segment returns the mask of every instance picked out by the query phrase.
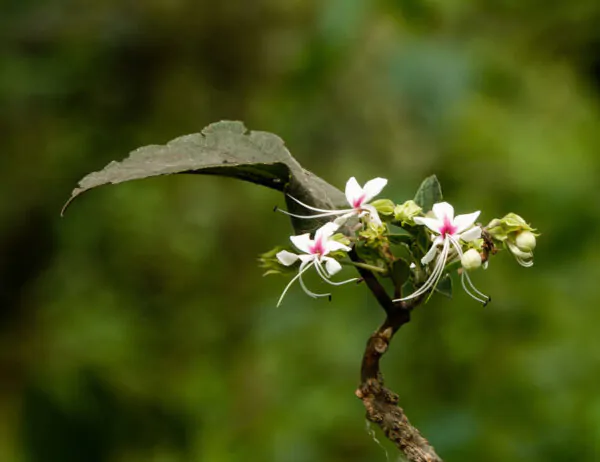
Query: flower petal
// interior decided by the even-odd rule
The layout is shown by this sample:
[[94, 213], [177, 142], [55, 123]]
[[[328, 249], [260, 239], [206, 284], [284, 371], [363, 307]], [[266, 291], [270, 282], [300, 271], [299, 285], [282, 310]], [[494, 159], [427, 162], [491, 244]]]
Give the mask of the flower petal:
[[444, 242], [444, 240], [442, 237], [438, 236], [439, 237], [436, 237], [432, 244], [432, 245], [426, 255], [422, 258], [421, 263], [425, 265], [429, 264], [435, 257], [438, 251], [438, 246]]
[[311, 255], [304, 254], [302, 255], [298, 255], [298, 257], [302, 263], [307, 263], [313, 260], [315, 260], [316, 256], [311, 254]]
[[290, 239], [296, 248], [305, 253], [310, 253], [310, 248], [313, 244], [313, 242], [310, 238], [310, 233], [306, 233], [301, 235], [295, 236], [290, 236]]
[[456, 228], [456, 232], [457, 234], [461, 233], [472, 226], [473, 226], [480, 214], [480, 210], [475, 212], [456, 216], [453, 223]]
[[322, 259], [325, 263], [325, 267], [329, 275], [331, 276], [335, 274], [341, 270], [342, 268], [341, 264], [336, 260], [330, 257], [323, 257], [323, 259]]
[[339, 224], [333, 222], [329, 222], [319, 228], [315, 233], [315, 241], [319, 241], [324, 242], [332, 236], [339, 228]]
[[370, 220], [378, 226], [382, 226], [382, 223], [377, 211], [375, 207], [371, 205], [367, 204], [366, 204], [361, 207], [362, 209], [367, 211]]
[[325, 254], [336, 251], [342, 250], [346, 252], [350, 252], [351, 248], [344, 244], [340, 242], [331, 239], [325, 242], [325, 250], [326, 250]]
[[470, 242], [474, 240], [478, 239], [481, 237], [482, 231], [480, 227], [476, 226], [456, 236], [458, 238], [465, 242]]
[[364, 203], [370, 202], [370, 201], [381, 192], [386, 185], [389, 180], [382, 178], [377, 178], [373, 179], [366, 182], [363, 189], [365, 196]]
[[508, 241], [507, 240], [506, 244], [515, 257], [523, 259], [529, 259], [533, 258], [533, 253], [531, 252], [524, 252], [519, 249], [516, 245]]
[[353, 217], [357, 217], [356, 211], [353, 208], [353, 210], [338, 217], [334, 219], [334, 223], [339, 226], [344, 226], [344, 225], [348, 226], [348, 220]]
[[432, 210], [434, 214], [437, 219], [443, 222], [447, 219], [452, 223], [454, 219], [454, 209], [452, 205], [446, 202], [440, 202], [442, 203], [437, 203], [433, 205]]
[[432, 231], [440, 235], [440, 231], [443, 226], [443, 222], [435, 218], [421, 217], [414, 217], [414, 222], [419, 225], [424, 225]]
[[282, 250], [276, 254], [276, 257], [280, 263], [286, 266], [290, 266], [294, 264], [299, 258], [299, 256], [295, 254], [285, 250]]
[[348, 202], [352, 207], [355, 202], [358, 199], [364, 194], [363, 188], [361, 188], [357, 181], [355, 177], [351, 177], [347, 182], [345, 190], [345, 194]]

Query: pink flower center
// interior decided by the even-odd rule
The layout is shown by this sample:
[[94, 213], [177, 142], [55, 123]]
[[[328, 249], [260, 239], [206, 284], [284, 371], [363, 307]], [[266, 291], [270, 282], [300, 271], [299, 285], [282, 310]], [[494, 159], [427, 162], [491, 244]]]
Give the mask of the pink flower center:
[[363, 193], [357, 198], [353, 200], [352, 204], [353, 208], [358, 209], [361, 207], [365, 199], [366, 195], [367, 194]]
[[456, 233], [457, 229], [457, 228], [447, 216], [443, 218], [443, 224], [440, 229], [439, 231], [440, 235], [444, 238], [448, 235], [452, 236]]
[[319, 237], [315, 240], [313, 245], [309, 247], [309, 252], [314, 255], [322, 256], [325, 252], [325, 249], [323, 243], [322, 238]]

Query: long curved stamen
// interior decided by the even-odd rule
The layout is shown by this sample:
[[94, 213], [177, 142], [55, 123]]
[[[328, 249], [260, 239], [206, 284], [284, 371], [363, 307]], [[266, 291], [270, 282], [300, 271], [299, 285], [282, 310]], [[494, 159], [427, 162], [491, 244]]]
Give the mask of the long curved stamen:
[[477, 296], [470, 291], [465, 283], [465, 278], [473, 290], [476, 290], [469, 276], [468, 275], [466, 270], [463, 270], [461, 277], [461, 283], [464, 290], [470, 297], [477, 301], [481, 303], [485, 306], [491, 299], [486, 296], [482, 299]]
[[[302, 288], [306, 294], [314, 298], [324, 297], [328, 297], [332, 295], [330, 293], [326, 294], [318, 294], [308, 289], [305, 284], [302, 277], [302, 273], [300, 273], [299, 276], [299, 281]], [[316, 260], [313, 260], [309, 265], [308, 267], [313, 266], [316, 268]]]
[[428, 280], [419, 289], [408, 296], [400, 299], [393, 300], [394, 302], [401, 301], [405, 301], [419, 296], [425, 293], [437, 284], [443, 272], [445, 266], [445, 262], [447, 258], [449, 250], [449, 243], [448, 239], [445, 239], [442, 251], [436, 262], [436, 264]]
[[291, 216], [296, 218], [307, 219], [319, 218], [338, 215], [342, 214], [337, 211], [331, 211], [327, 213], [322, 213], [313, 215], [305, 216], [295, 214], [284, 210], [279, 208], [276, 209], [276, 210], [286, 215]]
[[336, 212], [336, 214], [340, 214], [354, 211], [354, 209], [347, 209], [333, 210], [321, 209], [314, 207], [308, 205], [302, 202], [298, 199], [293, 196], [288, 194], [288, 197], [304, 207], [310, 210], [318, 212], [323, 212], [327, 213], [332, 212]]
[[525, 267], [530, 267], [534, 264], [532, 260], [528, 261], [525, 260], [519, 257], [516, 257], [517, 262], [522, 266]]
[[464, 274], [467, 281], [472, 290], [478, 295], [485, 301], [484, 304], [487, 304], [491, 299], [491, 297], [485, 294], [476, 288], [471, 279], [467, 271], [463, 271], [463, 275]]
[[433, 271], [425, 285], [419, 289], [416, 293], [406, 298], [413, 298], [424, 293], [425, 293], [436, 286], [443, 273], [444, 268], [448, 258], [449, 249], [449, 245], [446, 239], [437, 261]]
[[343, 281], [338, 282], [330, 280], [330, 277], [322, 267], [319, 261], [315, 263], [315, 268], [320, 277], [326, 282], [331, 285], [338, 286], [348, 283], [353, 282], [358, 280], [358, 278], [353, 278]]
[[280, 297], [277, 304], [277, 308], [280, 305], [284, 297], [289, 289], [296, 280], [299, 279], [301, 280], [301, 275], [314, 264], [314, 261], [310, 262], [302, 262], [300, 265], [299, 271], [297, 275], [293, 278], [291, 280], [285, 288]]
[[[474, 299], [485, 305], [491, 300], [491, 297], [483, 293], [476, 288], [466, 270], [463, 267], [463, 271], [461, 277], [461, 283], [466, 293]], [[463, 253], [460, 245], [454, 237], [449, 237], [460, 258], [462, 259]], [[479, 296], [474, 295], [467, 287], [465, 283], [465, 279], [473, 292]]]
[[[463, 280], [463, 287], [468, 294], [477, 300], [481, 301], [484, 305], [488, 303], [491, 299], [490, 297], [479, 290], [475, 287], [467, 271], [463, 269], [463, 273], [467, 281], [472, 290], [483, 299], [483, 301], [476, 297], [475, 297], [467, 290]], [[458, 253], [460, 258], [462, 259], [463, 253], [459, 243], [455, 239], [451, 237], [451, 239]]]

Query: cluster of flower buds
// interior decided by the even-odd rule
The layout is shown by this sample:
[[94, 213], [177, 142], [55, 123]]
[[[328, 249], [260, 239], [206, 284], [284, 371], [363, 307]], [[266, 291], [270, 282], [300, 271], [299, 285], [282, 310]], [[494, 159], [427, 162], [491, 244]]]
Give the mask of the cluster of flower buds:
[[510, 213], [500, 219], [495, 219], [490, 222], [487, 227], [487, 231], [490, 237], [495, 241], [498, 246], [503, 244], [515, 257], [518, 263], [525, 267], [529, 267], [533, 265], [533, 251], [536, 246], [536, 235], [535, 231], [523, 218], [514, 213]]
[[[420, 298], [433, 292], [451, 267], [458, 267], [463, 288], [468, 295], [484, 305], [491, 299], [475, 287], [468, 272], [487, 265], [488, 258], [504, 245], [522, 266], [532, 266], [536, 240], [534, 230], [519, 215], [509, 214], [501, 219], [493, 219], [485, 229], [476, 223], [480, 211], [455, 216], [454, 209], [448, 202], [439, 202], [432, 205], [431, 210], [424, 213], [421, 205], [412, 200], [397, 205], [388, 199], [373, 200], [387, 184], [387, 179], [376, 178], [367, 182], [362, 188], [353, 176], [347, 182], [345, 192], [349, 207], [338, 210], [319, 209], [293, 199], [314, 214], [304, 216], [281, 211], [296, 218], [315, 219], [331, 218], [332, 220], [316, 230], [313, 237], [308, 233], [289, 237], [298, 253], [278, 249], [263, 255], [262, 261], [268, 273], [281, 272], [298, 264], [297, 273], [287, 285], [279, 299], [278, 306], [294, 282], [298, 280], [305, 293], [312, 297], [329, 297], [330, 293], [320, 294], [308, 289], [303, 279], [304, 273], [313, 267], [321, 279], [330, 285], [340, 285], [358, 280], [354, 278], [336, 282], [330, 278], [342, 270], [342, 264], [356, 265], [372, 271], [382, 277], [390, 277], [396, 286], [397, 302]], [[406, 270], [403, 280], [399, 280], [395, 275], [399, 262]], [[399, 295], [408, 288], [411, 292], [405, 296]], [[353, 262], [347, 256], [352, 250], [354, 254]]]

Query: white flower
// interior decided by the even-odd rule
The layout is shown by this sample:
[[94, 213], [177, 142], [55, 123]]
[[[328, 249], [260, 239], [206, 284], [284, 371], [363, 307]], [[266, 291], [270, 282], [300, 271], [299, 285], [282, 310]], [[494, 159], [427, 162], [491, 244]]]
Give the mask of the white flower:
[[355, 278], [340, 282], [331, 281], [330, 277], [341, 270], [341, 264], [333, 258], [327, 255], [331, 252], [338, 251], [342, 251], [349, 252], [351, 248], [331, 238], [340, 226], [330, 221], [315, 232], [315, 238], [311, 239], [309, 233], [290, 237], [291, 241], [297, 249], [304, 253], [299, 255], [284, 250], [277, 253], [276, 257], [284, 266], [290, 266], [299, 260], [301, 262], [298, 273], [289, 283], [285, 288], [277, 304], [279, 306], [288, 290], [294, 282], [298, 279], [305, 293], [314, 298], [330, 296], [330, 294], [317, 294], [309, 290], [304, 283], [302, 276], [305, 271], [314, 266], [317, 273], [324, 281], [332, 285], [340, 285], [357, 280]]
[[[445, 266], [452, 252], [457, 252], [452, 257], [464, 258], [460, 241], [469, 242], [480, 238], [482, 230], [479, 226], [474, 226], [475, 222], [479, 215], [480, 211], [454, 217], [454, 209], [448, 202], [434, 204], [432, 210], [434, 217], [414, 217], [414, 223], [424, 225], [433, 232], [432, 238], [433, 242], [431, 247], [421, 261], [423, 265], [428, 265], [438, 256], [428, 280], [418, 289], [408, 296], [394, 301], [405, 301], [419, 296], [436, 287], [444, 271]], [[461, 281], [464, 289], [471, 297], [485, 305], [491, 299], [475, 288], [467, 272], [463, 271], [461, 277]]]
[[347, 209], [333, 210], [320, 209], [310, 206], [291, 196], [288, 197], [308, 209], [319, 213], [314, 215], [306, 216], [302, 216], [283, 211], [282, 212], [297, 218], [314, 218], [341, 215], [341, 219], [335, 220], [339, 225], [348, 218], [352, 216], [356, 216], [360, 217], [367, 216], [372, 221], [380, 226], [382, 224], [376, 209], [368, 203], [380, 193], [387, 183], [387, 179], [381, 178], [377, 178], [367, 181], [363, 188], [359, 185], [355, 177], [351, 177], [347, 182], [345, 191], [346, 198], [351, 208]]

